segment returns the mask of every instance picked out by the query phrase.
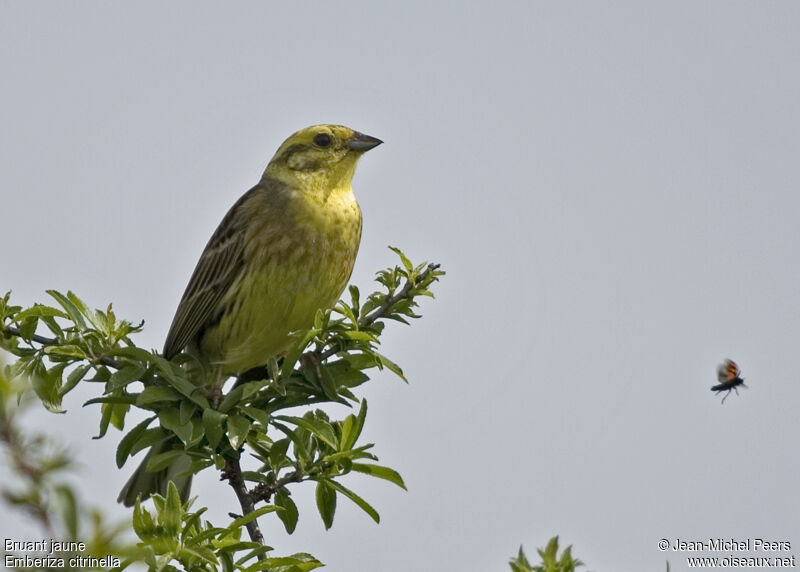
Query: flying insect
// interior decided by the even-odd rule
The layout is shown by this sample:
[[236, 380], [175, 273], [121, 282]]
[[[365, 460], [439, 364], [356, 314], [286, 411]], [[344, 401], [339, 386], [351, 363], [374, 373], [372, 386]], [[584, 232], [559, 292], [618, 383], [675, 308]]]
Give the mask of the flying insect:
[[736, 363], [729, 359], [718, 366], [717, 372], [719, 384], [712, 386], [711, 391], [719, 393], [726, 391], [721, 403], [724, 403], [731, 391], [735, 391], [738, 396], [738, 386], [747, 387], [740, 376], [740, 370]]

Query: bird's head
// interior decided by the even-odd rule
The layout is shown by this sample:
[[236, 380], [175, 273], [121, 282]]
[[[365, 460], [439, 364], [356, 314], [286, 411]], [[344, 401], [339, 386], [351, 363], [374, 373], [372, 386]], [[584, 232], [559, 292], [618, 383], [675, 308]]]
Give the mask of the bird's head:
[[358, 132], [344, 126], [323, 124], [305, 128], [291, 135], [280, 147], [270, 162], [265, 172], [265, 177], [272, 177], [289, 182], [301, 181], [328, 188], [335, 188], [349, 185], [354, 174], [357, 161], [363, 153], [382, 143], [379, 139]]

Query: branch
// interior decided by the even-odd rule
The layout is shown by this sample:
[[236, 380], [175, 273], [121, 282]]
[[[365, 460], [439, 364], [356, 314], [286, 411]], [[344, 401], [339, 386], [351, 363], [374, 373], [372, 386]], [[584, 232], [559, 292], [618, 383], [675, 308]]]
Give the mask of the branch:
[[[59, 341], [54, 338], [50, 338], [34, 334], [30, 339], [45, 346], [52, 345], [58, 345]], [[20, 330], [14, 326], [8, 326], [2, 329], [4, 332], [18, 337], [22, 337]]]
[[377, 320], [385, 316], [389, 309], [402, 299], [406, 298], [414, 287], [423, 282], [429, 275], [440, 267], [440, 264], [430, 263], [424, 271], [419, 275], [415, 281], [408, 279], [403, 287], [399, 292], [387, 298], [383, 304], [359, 320], [359, 328], [362, 329], [371, 325]]
[[[255, 510], [254, 502], [251, 493], [247, 490], [238, 458], [226, 458], [226, 462], [225, 467], [222, 473], [221, 480], [227, 479], [230, 485], [233, 489], [239, 501], [242, 511], [242, 516], [246, 516]], [[256, 519], [249, 521], [246, 525], [251, 540], [261, 545], [264, 545], [264, 539]], [[258, 560], [263, 560], [265, 557], [263, 553], [258, 555]]]
[[[385, 317], [391, 308], [400, 301], [408, 297], [412, 289], [425, 280], [429, 275], [440, 267], [440, 264], [430, 263], [424, 271], [418, 275], [415, 281], [409, 278], [401, 289], [393, 295], [388, 297], [383, 303], [358, 321], [358, 325], [359, 329], [364, 329], [368, 327], [378, 320]], [[340, 349], [333, 346], [324, 351], [315, 350], [314, 352], [310, 352], [316, 360], [323, 361], [336, 354]]]

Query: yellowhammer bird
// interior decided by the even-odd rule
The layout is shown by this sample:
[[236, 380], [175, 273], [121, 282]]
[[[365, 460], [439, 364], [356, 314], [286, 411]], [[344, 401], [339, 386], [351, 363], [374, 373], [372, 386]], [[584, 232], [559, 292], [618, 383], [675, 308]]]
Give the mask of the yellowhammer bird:
[[[383, 141], [339, 125], [317, 125], [295, 132], [280, 146], [258, 184], [246, 193], [229, 210], [205, 247], [181, 300], [165, 342], [163, 353], [168, 360], [186, 348], [214, 373], [213, 383], [265, 364], [269, 358], [285, 352], [291, 342], [290, 332], [311, 327], [317, 310], [333, 307], [351, 276], [361, 236], [361, 212], [350, 185], [360, 156]], [[154, 492], [165, 493], [168, 480], [174, 480], [183, 498], [188, 497], [191, 476], [177, 476], [188, 467], [188, 456], [157, 473], [144, 470], [150, 457], [167, 449], [168, 441], [155, 444], [119, 495], [119, 501], [131, 507], [140, 493], [144, 499]]]

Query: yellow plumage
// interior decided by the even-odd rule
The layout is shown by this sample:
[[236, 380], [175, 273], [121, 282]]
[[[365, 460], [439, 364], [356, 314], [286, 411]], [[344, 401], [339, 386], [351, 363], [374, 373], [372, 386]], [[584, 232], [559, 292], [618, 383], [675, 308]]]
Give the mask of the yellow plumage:
[[346, 185], [330, 189], [307, 187], [304, 191], [267, 189], [262, 185], [242, 206], [249, 223], [245, 232], [242, 266], [237, 277], [218, 304], [222, 312], [219, 322], [206, 328], [198, 343], [192, 346], [192, 351], [210, 360], [212, 364], [222, 363], [224, 373], [236, 374], [265, 363], [265, 358], [283, 352], [290, 341], [288, 333], [310, 327], [317, 309], [332, 307], [338, 299], [351, 275], [361, 237], [361, 213], [348, 180]]
[[341, 294], [351, 274], [360, 241], [361, 213], [350, 185], [361, 153], [381, 142], [342, 126], [320, 125], [301, 130], [289, 137], [275, 154], [259, 183], [232, 207], [207, 245], [181, 301], [165, 344], [164, 353], [168, 359], [188, 345], [190, 352], [224, 374], [237, 374], [265, 363], [268, 358], [284, 351], [290, 341], [289, 332], [310, 327], [317, 309], [331, 307]]
[[[352, 272], [361, 236], [361, 211], [350, 186], [357, 162], [364, 152], [380, 144], [380, 140], [338, 125], [317, 125], [296, 132], [283, 143], [267, 167], [259, 183], [239, 199], [225, 216], [204, 250], [179, 305], [164, 346], [164, 355], [169, 359], [185, 348], [217, 374], [208, 379], [198, 379], [199, 383], [209, 384], [265, 364], [270, 357], [283, 353], [289, 346], [292, 332], [311, 327], [317, 310], [332, 307], [343, 291]], [[141, 465], [120, 494], [120, 501], [130, 506], [140, 492], [145, 496], [166, 487], [167, 477], [160, 473], [146, 473]], [[188, 495], [187, 483], [179, 483], [179, 489]], [[156, 444], [147, 457], [161, 450]]]

